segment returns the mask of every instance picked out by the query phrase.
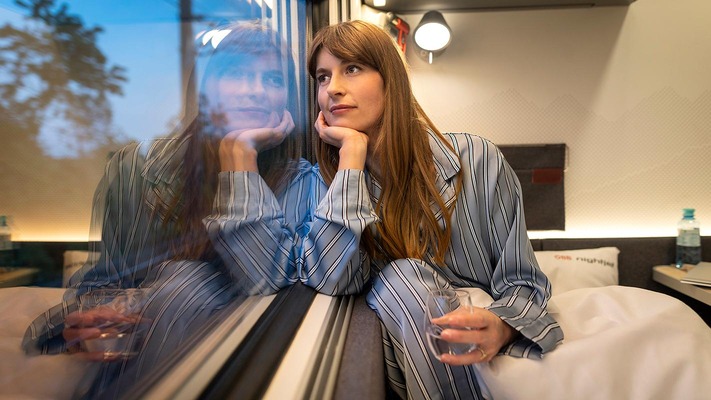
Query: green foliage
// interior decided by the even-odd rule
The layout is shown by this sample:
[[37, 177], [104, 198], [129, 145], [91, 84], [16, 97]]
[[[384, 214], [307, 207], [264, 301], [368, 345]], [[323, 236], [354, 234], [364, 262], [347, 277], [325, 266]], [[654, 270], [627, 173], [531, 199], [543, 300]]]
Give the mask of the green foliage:
[[73, 139], [99, 144], [106, 143], [114, 136], [110, 129], [112, 114], [107, 95], [122, 95], [121, 85], [127, 80], [124, 67], [109, 64], [106, 56], [97, 45], [97, 36], [104, 31], [100, 26], [86, 27], [79, 16], [70, 14], [66, 3], [55, 7], [55, 0], [16, 0], [16, 4], [28, 12], [24, 27], [16, 27], [7, 23], [0, 28], [0, 112], [28, 135], [36, 137], [44, 123], [62, 121], [66, 131], [70, 131]]

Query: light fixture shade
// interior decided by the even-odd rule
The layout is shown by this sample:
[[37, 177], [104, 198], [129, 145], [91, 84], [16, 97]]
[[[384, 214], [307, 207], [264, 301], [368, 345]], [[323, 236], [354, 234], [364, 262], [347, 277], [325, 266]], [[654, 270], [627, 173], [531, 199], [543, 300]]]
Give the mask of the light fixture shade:
[[428, 11], [423, 17], [414, 32], [414, 40], [417, 46], [426, 51], [431, 52], [437, 52], [442, 50], [448, 46], [451, 41], [451, 31], [442, 14], [437, 11]]

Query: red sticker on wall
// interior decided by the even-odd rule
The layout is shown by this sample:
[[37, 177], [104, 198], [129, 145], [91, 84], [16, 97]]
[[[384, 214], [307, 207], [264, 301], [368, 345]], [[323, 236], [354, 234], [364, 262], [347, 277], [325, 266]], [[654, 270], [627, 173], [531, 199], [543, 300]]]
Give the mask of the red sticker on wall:
[[563, 169], [557, 168], [543, 168], [541, 169], [534, 169], [532, 172], [532, 184], [560, 184], [563, 180]]

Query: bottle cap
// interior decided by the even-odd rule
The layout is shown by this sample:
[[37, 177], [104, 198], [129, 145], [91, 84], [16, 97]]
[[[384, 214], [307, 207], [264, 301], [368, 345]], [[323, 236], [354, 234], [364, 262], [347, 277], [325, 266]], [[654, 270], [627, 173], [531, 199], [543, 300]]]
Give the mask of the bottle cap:
[[683, 214], [684, 218], [694, 218], [695, 209], [693, 208], [684, 208], [683, 210]]

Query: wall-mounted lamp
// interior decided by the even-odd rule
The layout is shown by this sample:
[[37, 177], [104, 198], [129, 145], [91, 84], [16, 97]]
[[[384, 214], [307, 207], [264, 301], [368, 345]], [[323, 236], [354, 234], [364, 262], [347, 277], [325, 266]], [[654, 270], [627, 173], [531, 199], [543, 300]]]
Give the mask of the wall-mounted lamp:
[[414, 32], [414, 40], [416, 44], [422, 51], [431, 65], [434, 55], [441, 54], [451, 41], [451, 30], [444, 19], [443, 15], [438, 11], [429, 11], [423, 17]]

